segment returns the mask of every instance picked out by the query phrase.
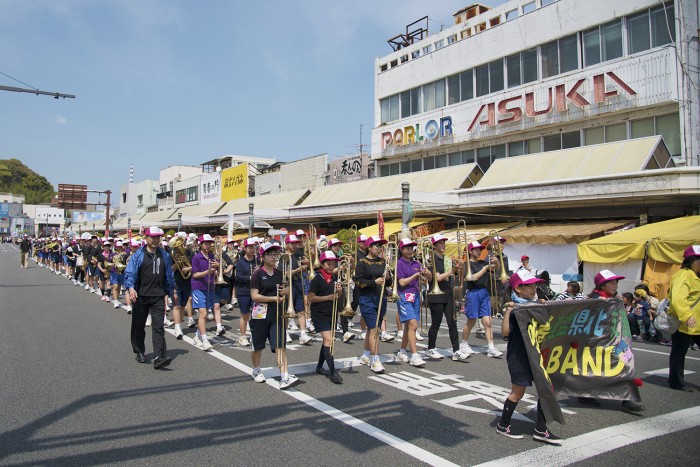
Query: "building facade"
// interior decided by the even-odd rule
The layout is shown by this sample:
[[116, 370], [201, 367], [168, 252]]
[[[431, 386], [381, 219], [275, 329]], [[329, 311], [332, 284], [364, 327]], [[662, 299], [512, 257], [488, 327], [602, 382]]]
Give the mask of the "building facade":
[[325, 185], [328, 171], [328, 154], [322, 154], [290, 162], [273, 164], [262, 171], [263, 172], [255, 177], [255, 195], [261, 195], [274, 194], [286, 191], [290, 191], [305, 188], [311, 189]]
[[121, 214], [125, 214], [128, 217], [144, 214], [150, 210], [148, 209], [157, 205], [157, 196], [160, 192], [160, 184], [158, 180], [143, 180], [143, 181], [120, 186], [120, 202], [119, 206]]
[[676, 165], [699, 166], [700, 107], [698, 101], [698, 2], [661, 2], [653, 0], [621, 0], [614, 2], [602, 0], [511, 0], [493, 10], [479, 4], [456, 12], [454, 26], [410, 43], [375, 61], [375, 127], [372, 132], [371, 156], [378, 166], [378, 175], [386, 176], [476, 162], [484, 172], [497, 159], [657, 135], [661, 135]]
[[175, 191], [175, 184], [188, 179], [199, 176], [203, 173], [201, 167], [193, 166], [176, 165], [170, 166], [161, 170], [159, 176], [156, 199], [157, 199], [157, 210], [162, 211], [175, 208], [176, 198]]

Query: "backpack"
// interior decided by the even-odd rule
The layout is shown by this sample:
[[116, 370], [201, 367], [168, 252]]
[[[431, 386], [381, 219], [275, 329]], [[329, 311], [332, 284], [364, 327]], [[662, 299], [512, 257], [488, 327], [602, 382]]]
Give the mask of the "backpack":
[[668, 298], [666, 298], [660, 302], [656, 312], [657, 315], [654, 321], [654, 327], [659, 331], [665, 334], [671, 335], [676, 332], [680, 324], [680, 320], [675, 316], [668, 314], [669, 302]]

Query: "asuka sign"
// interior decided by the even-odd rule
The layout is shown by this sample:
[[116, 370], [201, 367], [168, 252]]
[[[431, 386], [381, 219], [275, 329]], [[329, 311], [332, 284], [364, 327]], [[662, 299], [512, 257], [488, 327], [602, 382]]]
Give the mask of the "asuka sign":
[[439, 137], [449, 136], [453, 134], [452, 121], [451, 116], [439, 118], [439, 122], [434, 119], [428, 120], [422, 129], [419, 123], [414, 125], [396, 129], [392, 132], [383, 132], [381, 138], [382, 146], [382, 150], [393, 145], [396, 146], [406, 145], [424, 141], [432, 141]]
[[[544, 91], [546, 104], [542, 109], [535, 109], [535, 92], [529, 92], [522, 95], [510, 97], [502, 100], [481, 105], [473, 119], [467, 131], [471, 132], [477, 125], [493, 127], [498, 125], [520, 121], [524, 115], [529, 118], [547, 114], [553, 111], [566, 112], [570, 104], [580, 108], [591, 105], [590, 101], [580, 92], [580, 88], [592, 78], [581, 78], [567, 90], [564, 84], [549, 87]], [[592, 76], [593, 85], [592, 98], [594, 105], [602, 104], [609, 98], [619, 94], [618, 90], [606, 90], [606, 78], [618, 85], [620, 89], [631, 96], [636, 96], [636, 92], [612, 71]]]

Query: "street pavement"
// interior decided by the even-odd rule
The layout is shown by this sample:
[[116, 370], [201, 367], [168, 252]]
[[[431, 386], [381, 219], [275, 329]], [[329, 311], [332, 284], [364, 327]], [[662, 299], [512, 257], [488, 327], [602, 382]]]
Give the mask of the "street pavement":
[[[645, 383], [640, 392], [647, 410], [639, 416], [622, 411], [619, 401], [602, 401], [599, 407], [584, 406], [574, 398], [560, 398], [567, 424], [552, 424], [549, 429], [565, 439], [563, 447], [544, 446], [528, 436], [534, 427], [536, 392], [530, 387], [513, 420], [514, 428], [527, 434], [521, 441], [500, 437], [494, 429], [510, 384], [505, 360], [478, 353], [465, 362], [429, 360], [424, 370], [394, 361], [393, 353], [400, 347], [397, 341], [379, 346], [387, 373], [379, 376], [357, 362], [363, 343], [358, 338], [346, 345], [337, 339], [334, 351], [345, 382], [338, 386], [314, 372], [320, 341], [304, 347], [295, 339], [288, 352], [292, 372], [301, 378], [300, 384], [288, 391], [278, 390], [274, 354], [264, 351], [262, 362], [269, 384], [256, 384], [250, 376], [250, 349], [237, 346], [239, 310], [224, 313], [225, 337], [211, 337], [216, 350], [206, 353], [192, 346], [193, 329], [184, 328], [186, 338], [178, 342], [171, 333], [166, 334], [168, 353], [174, 360], [166, 371], [135, 362], [129, 341], [130, 315], [32, 262], [28, 270], [19, 269], [19, 254], [13, 245], [0, 245], [0, 374], [3, 415], [0, 419], [0, 465], [90, 465], [111, 463], [141, 465], [278, 465], [366, 465], [373, 462], [385, 465], [473, 465], [490, 462], [494, 465], [627, 465], [639, 462], [673, 465], [696, 465], [700, 448], [700, 352], [688, 351], [686, 382], [697, 390], [691, 394], [671, 390], [665, 385], [669, 348], [649, 343], [634, 343], [637, 374]], [[450, 348], [445, 324], [438, 340], [438, 348]], [[496, 346], [505, 351], [505, 343], [500, 336], [500, 321], [495, 320]], [[485, 352], [485, 341], [472, 336], [472, 347]], [[389, 313], [389, 331], [395, 331], [393, 306]], [[149, 330], [145, 346], [151, 351]]]

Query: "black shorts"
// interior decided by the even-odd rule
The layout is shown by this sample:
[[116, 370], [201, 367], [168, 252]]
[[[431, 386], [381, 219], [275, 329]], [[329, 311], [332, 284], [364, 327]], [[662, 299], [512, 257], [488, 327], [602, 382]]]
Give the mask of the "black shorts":
[[321, 321], [313, 320], [313, 324], [316, 331], [319, 332], [331, 331], [331, 322], [329, 321]]
[[[251, 319], [249, 322], [252, 338], [252, 346], [254, 351], [264, 350], [266, 340], [269, 341], [270, 347], [273, 354], [278, 346], [278, 324], [264, 319]], [[282, 336], [279, 336], [279, 348], [286, 348], [286, 326], [280, 324]]]

